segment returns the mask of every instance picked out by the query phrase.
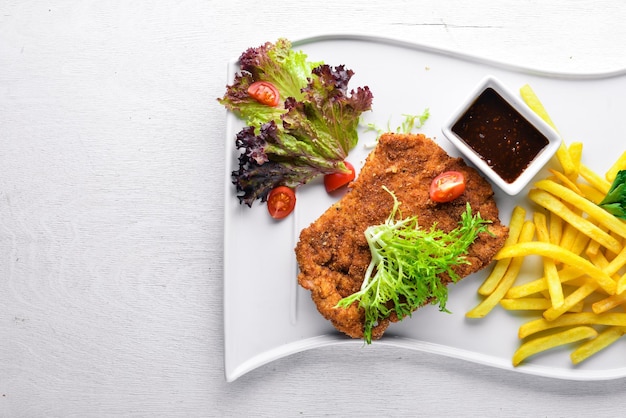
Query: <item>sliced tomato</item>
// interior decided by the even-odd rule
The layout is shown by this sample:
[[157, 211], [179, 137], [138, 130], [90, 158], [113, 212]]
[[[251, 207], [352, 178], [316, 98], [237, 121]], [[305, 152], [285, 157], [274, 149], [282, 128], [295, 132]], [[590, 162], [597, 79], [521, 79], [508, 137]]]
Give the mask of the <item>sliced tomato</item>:
[[289, 215], [293, 211], [296, 202], [296, 198], [294, 190], [285, 186], [278, 186], [270, 191], [267, 201], [268, 210], [271, 216], [275, 219], [282, 219]]
[[260, 103], [269, 106], [274, 107], [278, 105], [280, 101], [280, 95], [278, 90], [272, 83], [263, 81], [258, 81], [251, 84], [248, 88], [248, 94], [254, 99]]
[[460, 172], [456, 171], [447, 171], [435, 177], [431, 184], [429, 192], [431, 200], [438, 202], [448, 202], [457, 198], [465, 191], [466, 183], [464, 175]]
[[346, 185], [355, 178], [356, 175], [354, 166], [350, 163], [348, 161], [344, 161], [345, 166], [351, 171], [348, 173], [342, 173], [340, 172], [328, 174], [324, 176], [324, 184], [327, 192], [332, 192], [345, 185]]

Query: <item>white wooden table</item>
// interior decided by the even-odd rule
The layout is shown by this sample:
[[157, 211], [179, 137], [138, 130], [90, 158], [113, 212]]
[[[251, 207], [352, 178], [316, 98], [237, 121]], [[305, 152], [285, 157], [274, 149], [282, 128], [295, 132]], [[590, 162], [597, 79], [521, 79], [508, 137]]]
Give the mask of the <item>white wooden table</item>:
[[189, 0], [176, 2], [124, 1], [1, 1], [0, 6], [0, 417], [77, 416], [318, 416], [322, 415], [495, 416], [605, 416], [623, 410], [624, 381], [574, 382], [529, 376], [429, 354], [376, 346], [355, 353], [351, 348], [331, 347], [300, 353], [258, 368], [230, 384], [225, 381], [223, 363], [222, 243], [225, 110], [214, 100], [222, 95], [226, 81], [226, 63], [248, 47], [283, 36], [293, 40], [324, 33], [364, 33], [400, 37], [437, 47], [528, 67], [571, 72], [608, 71], [626, 67], [626, 4], [621, 1], [375, 1], [312, 2], [267, 0], [262, 2]]

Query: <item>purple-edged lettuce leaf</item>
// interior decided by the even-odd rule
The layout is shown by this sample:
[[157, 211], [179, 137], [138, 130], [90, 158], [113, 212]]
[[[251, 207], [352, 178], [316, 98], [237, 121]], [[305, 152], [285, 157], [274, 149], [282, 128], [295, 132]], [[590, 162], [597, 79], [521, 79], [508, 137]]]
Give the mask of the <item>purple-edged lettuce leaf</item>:
[[[292, 51], [290, 41], [281, 38], [276, 44], [267, 43], [257, 48], [249, 48], [240, 58], [241, 72], [236, 75], [234, 84], [227, 87], [226, 95], [218, 101], [245, 120], [248, 126], [242, 129], [236, 136], [235, 147], [241, 151], [238, 169], [232, 172], [233, 182], [236, 186], [240, 202], [251, 206], [256, 199], [265, 201], [270, 190], [280, 185], [295, 188], [318, 176], [335, 172], [348, 172], [344, 162], [349, 152], [358, 142], [357, 126], [362, 112], [370, 110], [373, 97], [368, 87], [359, 87], [348, 92], [348, 84], [354, 73], [343, 65], [332, 67], [325, 64], [307, 62], [305, 53]], [[248, 96], [247, 89], [255, 81], [269, 81], [279, 90], [281, 105], [273, 107], [260, 104]]]

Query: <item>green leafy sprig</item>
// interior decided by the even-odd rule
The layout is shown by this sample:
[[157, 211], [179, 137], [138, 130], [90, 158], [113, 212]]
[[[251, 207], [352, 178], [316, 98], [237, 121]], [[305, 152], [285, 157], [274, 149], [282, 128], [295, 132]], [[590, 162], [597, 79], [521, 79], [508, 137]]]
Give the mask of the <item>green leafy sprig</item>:
[[479, 213], [473, 216], [469, 202], [457, 228], [447, 233], [437, 228], [436, 223], [428, 230], [420, 229], [416, 216], [398, 219], [400, 203], [392, 191], [382, 186], [394, 198], [394, 204], [389, 216], [383, 224], [368, 227], [365, 233], [372, 257], [364, 278], [360, 291], [341, 299], [335, 307], [346, 308], [355, 303], [365, 311], [364, 339], [367, 344], [371, 343], [373, 329], [380, 320], [387, 318], [394, 310], [400, 320], [411, 315], [414, 310], [427, 303], [438, 304], [441, 311], [447, 312], [446, 305], [448, 294], [447, 286], [441, 280], [441, 275], [447, 275], [454, 283], [460, 278], [453, 268], [458, 265], [469, 263], [465, 256], [469, 248], [480, 232], [487, 232], [487, 224], [492, 221], [482, 219]]
[[425, 123], [430, 116], [430, 113], [428, 107], [420, 114], [401, 114], [404, 118], [401, 124], [394, 129], [391, 127], [391, 123], [389, 120], [385, 129], [374, 123], [368, 123], [366, 126], [366, 131], [375, 131], [377, 136], [376, 141], [384, 133], [388, 132], [403, 133], [408, 134], [413, 132], [418, 129], [422, 128]]

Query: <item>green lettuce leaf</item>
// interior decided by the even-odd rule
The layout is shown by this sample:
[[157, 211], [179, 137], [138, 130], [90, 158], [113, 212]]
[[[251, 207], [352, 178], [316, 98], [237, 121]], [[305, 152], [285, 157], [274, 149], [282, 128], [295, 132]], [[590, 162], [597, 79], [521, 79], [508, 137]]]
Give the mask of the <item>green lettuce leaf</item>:
[[[241, 151], [238, 170], [232, 171], [233, 181], [237, 189], [240, 202], [251, 206], [256, 199], [265, 201], [271, 188], [283, 185], [295, 188], [320, 175], [349, 171], [343, 162], [350, 151], [358, 142], [357, 128], [362, 112], [370, 110], [373, 96], [367, 86], [348, 91], [348, 84], [354, 73], [343, 65], [332, 67], [320, 62], [308, 62], [306, 54], [291, 50], [291, 43], [285, 39], [279, 39], [275, 44], [267, 43], [257, 48], [250, 48], [242, 54], [239, 60], [241, 71], [219, 102], [245, 120], [248, 126], [237, 133], [234, 146]], [[282, 105], [272, 107], [261, 104], [247, 94], [248, 86], [257, 81], [270, 82], [279, 90]]]
[[626, 219], [626, 170], [620, 170], [617, 174], [615, 179], [605, 198], [598, 205], [603, 208], [616, 217], [620, 219]]
[[282, 101], [289, 97], [301, 100], [303, 96], [302, 89], [307, 85], [313, 69], [324, 62], [309, 62], [305, 53], [291, 49], [291, 42], [286, 39], [282, 38], [275, 43], [268, 42], [256, 48], [249, 48], [239, 57], [240, 72], [235, 77], [234, 83], [228, 87], [225, 95], [218, 101], [228, 109], [232, 111], [252, 125], [257, 126], [268, 121], [277, 119], [287, 110], [283, 107], [272, 107], [261, 104], [248, 95], [248, 86], [257, 81], [264, 81], [272, 83], [278, 90]]

